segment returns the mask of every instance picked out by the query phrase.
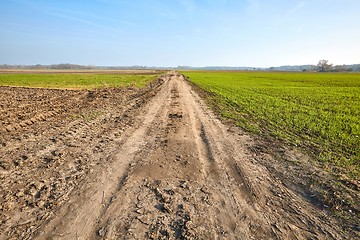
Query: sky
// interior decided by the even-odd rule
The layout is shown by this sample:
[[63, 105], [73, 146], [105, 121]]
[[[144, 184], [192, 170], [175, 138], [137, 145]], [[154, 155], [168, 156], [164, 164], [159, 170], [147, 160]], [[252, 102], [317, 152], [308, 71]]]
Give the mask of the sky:
[[83, 0], [0, 0], [0, 64], [50, 64], [69, 63], [85, 65], [112, 66], [131, 66], [135, 65], [167, 67], [186, 66], [200, 67], [205, 66], [232, 66], [265, 67], [289, 65], [316, 64], [320, 59], [325, 59], [334, 64], [360, 64], [360, 0]]

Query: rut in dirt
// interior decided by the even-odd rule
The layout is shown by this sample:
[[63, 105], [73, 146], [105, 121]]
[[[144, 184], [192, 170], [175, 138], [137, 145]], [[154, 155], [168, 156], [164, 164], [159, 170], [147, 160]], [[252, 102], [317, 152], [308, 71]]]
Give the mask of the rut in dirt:
[[[287, 187], [264, 166], [258, 158], [271, 158], [269, 155], [258, 156], [251, 149], [256, 143], [251, 137], [237, 128], [224, 125], [208, 108], [204, 102], [189, 85], [183, 75], [176, 72], [171, 72], [161, 78], [161, 83], [156, 92], [138, 107], [137, 111], [127, 112], [133, 116], [131, 125], [123, 129], [101, 153], [104, 163], [91, 167], [79, 185], [68, 193], [66, 201], [53, 211], [52, 215], [41, 222], [34, 222], [34, 231], [30, 234], [36, 239], [345, 239], [349, 237], [338, 226], [335, 220]], [[89, 157], [91, 161], [96, 162], [96, 158]]]

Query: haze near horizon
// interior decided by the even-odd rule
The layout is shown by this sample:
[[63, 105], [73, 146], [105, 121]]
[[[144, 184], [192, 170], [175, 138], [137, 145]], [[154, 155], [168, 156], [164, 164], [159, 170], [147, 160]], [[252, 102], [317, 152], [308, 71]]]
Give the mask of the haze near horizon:
[[316, 64], [319, 59], [326, 59], [335, 64], [351, 64], [360, 63], [360, 47], [358, 43], [360, 36], [360, 1], [354, 0], [246, 0], [242, 1], [228, 0], [176, 0], [172, 1], [152, 0], [147, 1], [131, 0], [48, 1], [42, 0], [27, 1], [23, 0], [9, 0], [0, 2], [0, 64], [46, 64], [69, 63], [85, 65], [116, 66], [142, 65], [147, 66], [172, 67], [180, 65], [196, 66], [242, 66], [265, 67], [289, 65]]

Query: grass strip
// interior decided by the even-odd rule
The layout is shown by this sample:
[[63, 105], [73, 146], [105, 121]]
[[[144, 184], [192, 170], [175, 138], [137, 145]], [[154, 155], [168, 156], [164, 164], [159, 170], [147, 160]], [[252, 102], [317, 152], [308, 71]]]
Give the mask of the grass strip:
[[223, 117], [235, 120], [237, 125], [248, 131], [258, 134], [275, 137], [292, 144], [304, 147], [315, 156], [318, 161], [334, 166], [339, 167], [340, 174], [345, 174], [353, 179], [360, 179], [360, 74], [348, 73], [306, 73], [262, 72], [200, 72], [190, 71], [183, 73], [195, 84], [209, 93], [209, 101]]

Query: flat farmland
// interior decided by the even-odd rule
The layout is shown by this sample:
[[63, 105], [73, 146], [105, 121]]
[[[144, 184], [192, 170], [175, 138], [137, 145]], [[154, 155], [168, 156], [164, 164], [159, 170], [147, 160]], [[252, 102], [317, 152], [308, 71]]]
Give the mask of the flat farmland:
[[[270, 124], [265, 117], [257, 119], [257, 108], [265, 110], [276, 103], [256, 102], [263, 95], [273, 94], [275, 99], [282, 91], [284, 100], [298, 97], [301, 103], [302, 94], [286, 97], [287, 84], [296, 89], [303, 84], [294, 79], [276, 87], [269, 75], [245, 75], [241, 73], [184, 73], [208, 92], [195, 86], [180, 72], [153, 72], [32, 71], [18, 72], [4, 71], [0, 76], [0, 240], [7, 239], [337, 239], [355, 239], [359, 237], [359, 189], [356, 181], [346, 178], [339, 183], [330, 171], [324, 171], [299, 147], [302, 139], [295, 134], [277, 134], [270, 129], [278, 129], [278, 133], [291, 132], [285, 125]], [[339, 152], [331, 141], [328, 152], [332, 157], [344, 153], [350, 159], [356, 158], [356, 150]], [[261, 86], [270, 88], [261, 90], [256, 83], [245, 93], [246, 81], [266, 81]], [[352, 177], [357, 175], [354, 161], [350, 164], [339, 164], [339, 169], [351, 169]], [[243, 113], [241, 102], [251, 101], [251, 108]], [[240, 127], [219, 117], [219, 113], [234, 120]], [[342, 96], [358, 87], [355, 80], [355, 87], [347, 86]], [[351, 138], [343, 137], [343, 143], [355, 143]], [[273, 115], [280, 115], [282, 111], [274, 108]], [[239, 78], [247, 77], [240, 86]], [[208, 103], [214, 108], [215, 112], [210, 109]], [[319, 153], [323, 148], [315, 148]]]
[[56, 70], [0, 70], [0, 86], [29, 87], [35, 88], [78, 89], [112, 88], [127, 87], [131, 86], [138, 87], [144, 87], [152, 80], [161, 74], [161, 71], [141, 70], [124, 70], [84, 71], [71, 70], [73, 71]]
[[189, 72], [184, 73], [191, 81], [208, 92], [208, 99], [214, 108], [225, 118], [233, 119], [237, 125], [249, 131], [265, 136], [269, 136], [281, 139], [293, 145], [303, 147], [321, 162], [327, 163], [323, 166], [337, 166], [343, 169], [332, 169], [338, 174], [344, 174], [359, 180], [360, 172], [360, 74], [352, 73], [292, 73], [270, 72]]

